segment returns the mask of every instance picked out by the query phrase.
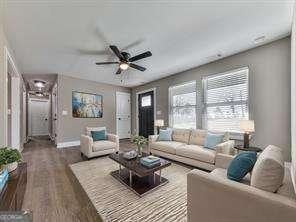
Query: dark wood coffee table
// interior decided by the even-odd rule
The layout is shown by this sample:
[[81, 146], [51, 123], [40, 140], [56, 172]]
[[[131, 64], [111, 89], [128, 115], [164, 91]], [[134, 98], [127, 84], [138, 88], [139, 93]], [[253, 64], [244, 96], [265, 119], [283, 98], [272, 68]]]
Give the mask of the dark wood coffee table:
[[[165, 184], [169, 182], [167, 178], [161, 176], [161, 170], [171, 165], [171, 162], [164, 159], [160, 158], [160, 164], [152, 168], [148, 168], [140, 164], [140, 158], [138, 157], [134, 159], [130, 160], [123, 158], [123, 153], [118, 153], [114, 153], [109, 155], [110, 158], [115, 161], [119, 164], [119, 169], [110, 173], [113, 177], [122, 183], [138, 195], [141, 196], [140, 197]], [[149, 155], [144, 153], [143, 153], [142, 157]]]

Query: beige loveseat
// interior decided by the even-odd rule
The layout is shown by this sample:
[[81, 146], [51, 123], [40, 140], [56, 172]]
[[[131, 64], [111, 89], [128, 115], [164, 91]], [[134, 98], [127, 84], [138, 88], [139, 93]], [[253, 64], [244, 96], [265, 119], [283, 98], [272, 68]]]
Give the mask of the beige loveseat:
[[95, 131], [106, 130], [106, 127], [86, 127], [86, 135], [81, 135], [80, 142], [81, 153], [84, 155], [88, 158], [90, 158], [109, 154], [115, 152], [119, 150], [119, 138], [117, 135], [111, 134], [107, 134], [107, 140], [96, 141], [94, 142], [92, 137], [91, 135], [91, 131]]
[[214, 149], [209, 149], [203, 147], [206, 135], [207, 135], [207, 130], [203, 130], [199, 129], [195, 130], [179, 129], [173, 129], [172, 136], [172, 141], [158, 141], [158, 135], [149, 136], [148, 151], [153, 154], [159, 156], [165, 157], [180, 162], [200, 168], [205, 169], [210, 171], [218, 167], [226, 168], [232, 157], [233, 152], [234, 154], [234, 141], [229, 140], [229, 134], [226, 132], [222, 143], [218, 144]]
[[[251, 175], [249, 174], [244, 178], [242, 182], [237, 182], [227, 179], [227, 169], [218, 168], [209, 173], [199, 170], [192, 170], [187, 176], [187, 208], [188, 222], [204, 221], [211, 222], [296, 222], [296, 200], [290, 172], [290, 166], [279, 159], [275, 155], [271, 153], [275, 146], [268, 146], [258, 158]], [[271, 187], [270, 182], [275, 180], [276, 177], [270, 173], [269, 169], [275, 170], [281, 174], [280, 178], [284, 178], [282, 183], [279, 183], [280, 187], [275, 192], [265, 191]], [[262, 175], [258, 178], [254, 175], [258, 174], [258, 170], [262, 170], [262, 163], [267, 164], [263, 169], [267, 169], [264, 176]], [[257, 179], [262, 180], [259, 184]], [[278, 167], [283, 170], [278, 171]], [[257, 188], [260, 183], [261, 188]], [[276, 164], [271, 165], [272, 161]]]

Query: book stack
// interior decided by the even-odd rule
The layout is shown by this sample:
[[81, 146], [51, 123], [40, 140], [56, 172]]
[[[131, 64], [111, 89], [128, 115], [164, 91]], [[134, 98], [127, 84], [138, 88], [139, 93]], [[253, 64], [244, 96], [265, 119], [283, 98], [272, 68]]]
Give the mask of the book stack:
[[152, 168], [156, 166], [160, 165], [160, 158], [150, 155], [151, 156], [144, 157], [140, 159], [140, 163], [144, 166], [150, 168]]
[[0, 194], [3, 188], [4, 188], [6, 183], [7, 183], [9, 175], [7, 170], [5, 168], [5, 171], [4, 169], [0, 175]]

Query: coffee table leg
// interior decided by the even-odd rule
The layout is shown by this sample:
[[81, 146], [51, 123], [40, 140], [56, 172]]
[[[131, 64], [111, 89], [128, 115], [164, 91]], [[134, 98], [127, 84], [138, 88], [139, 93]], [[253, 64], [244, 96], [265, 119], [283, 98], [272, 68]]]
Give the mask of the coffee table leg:
[[119, 173], [119, 177], [121, 174], [121, 164], [119, 164], [119, 172], [118, 170]]
[[132, 185], [132, 171], [129, 171], [129, 181], [131, 187]]
[[161, 182], [161, 169], [159, 172], [159, 178], [160, 176], [159, 182]]
[[153, 175], [154, 185], [156, 182], [156, 173], [154, 171]]

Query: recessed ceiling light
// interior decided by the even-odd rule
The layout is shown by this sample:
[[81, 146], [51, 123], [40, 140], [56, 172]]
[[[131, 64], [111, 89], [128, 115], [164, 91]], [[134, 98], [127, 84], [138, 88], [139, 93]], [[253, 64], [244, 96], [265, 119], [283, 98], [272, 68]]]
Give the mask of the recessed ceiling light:
[[263, 35], [264, 36], [260, 36], [254, 39], [254, 43], [257, 44], [264, 42], [266, 37]]
[[45, 87], [46, 82], [38, 80], [34, 80], [34, 83], [35, 87], [41, 88]]

